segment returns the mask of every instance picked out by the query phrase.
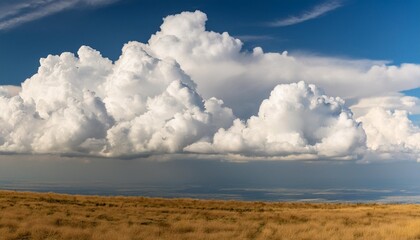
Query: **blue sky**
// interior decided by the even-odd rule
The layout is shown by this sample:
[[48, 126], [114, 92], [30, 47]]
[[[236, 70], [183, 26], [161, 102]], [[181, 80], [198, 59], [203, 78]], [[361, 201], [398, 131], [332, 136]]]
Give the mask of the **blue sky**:
[[[318, 55], [337, 56], [348, 58], [385, 60], [397, 63], [420, 63], [420, 29], [418, 28], [420, 3], [414, 0], [408, 0], [403, 3], [396, 1], [370, 1], [350, 0], [336, 1], [340, 6], [313, 19], [289, 26], [277, 27], [270, 26], [270, 23], [293, 16], [299, 16], [326, 1], [280, 1], [276, 0], [259, 2], [251, 1], [193, 1], [189, 0], [173, 1], [164, 1], [122, 0], [107, 5], [91, 6], [76, 6], [0, 31], [0, 83], [18, 85], [36, 72], [39, 58], [67, 51], [76, 52], [81, 45], [88, 45], [101, 51], [103, 55], [115, 60], [119, 56], [122, 44], [132, 40], [146, 42], [152, 34], [158, 30], [163, 17], [183, 11], [201, 10], [209, 15], [208, 28], [218, 32], [226, 31], [235, 36], [242, 37], [248, 48], [260, 46], [267, 51], [275, 51], [304, 52]], [[8, 9], [6, 5], [17, 1], [2, 1], [0, 8]]]
[[[221, 188], [240, 188], [239, 198], [246, 195], [246, 187], [265, 190], [268, 197], [273, 188], [326, 189], [350, 189], [375, 194], [364, 197], [379, 201], [391, 195], [420, 196], [419, 174], [420, 150], [420, 2], [415, 0], [399, 1], [329, 0], [213, 1], [113, 0], [5, 0], [0, 3], [0, 172], [0, 188], [35, 190], [71, 188], [70, 193], [84, 187], [92, 188], [86, 193], [117, 193], [126, 185], [147, 187], [135, 194], [147, 194], [149, 188], [188, 187], [187, 192], [204, 196], [198, 193], [219, 194]], [[180, 196], [164, 190], [155, 190], [152, 196]], [[105, 185], [110, 188], [99, 192], [93, 189]], [[307, 198], [316, 196], [311, 192]], [[340, 195], [337, 200], [346, 199]]]

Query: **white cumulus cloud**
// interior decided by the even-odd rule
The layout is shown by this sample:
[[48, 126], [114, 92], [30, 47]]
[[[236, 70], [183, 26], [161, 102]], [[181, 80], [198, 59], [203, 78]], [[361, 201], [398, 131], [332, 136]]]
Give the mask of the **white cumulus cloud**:
[[0, 115], [0, 152], [89, 154], [103, 156], [130, 156], [181, 152], [183, 148], [198, 140], [212, 137], [219, 128], [231, 125], [234, 118], [232, 111], [224, 107], [222, 101], [214, 98], [204, 100], [195, 90], [195, 85], [173, 59], [163, 60], [152, 57], [143, 49], [144, 45], [132, 41], [124, 46], [121, 57], [115, 64], [101, 56], [99, 52], [83, 45], [78, 52], [78, 57], [70, 53], [64, 53], [59, 56], [49, 56], [42, 60], [37, 73], [22, 84], [22, 89], [18, 95], [9, 94], [9, 90], [4, 87], [0, 99], [0, 104], [2, 111]]
[[374, 108], [381, 108], [391, 110], [391, 111], [396, 110], [404, 110], [408, 112], [406, 113], [413, 114], [420, 114], [420, 99], [416, 97], [412, 96], [406, 96], [401, 93], [393, 93], [380, 96], [376, 96], [368, 98], [364, 98], [360, 99], [357, 103], [351, 106], [352, 111], [355, 113], [356, 118], [365, 115], [369, 111]]
[[[231, 107], [238, 117], [247, 118], [256, 113], [262, 100], [266, 98], [274, 87], [279, 84], [303, 81], [319, 86], [332, 96], [339, 96], [346, 100], [351, 100], [382, 95], [386, 93], [402, 91], [420, 86], [420, 65], [415, 64], [389, 65], [380, 61], [342, 59], [329, 57], [320, 57], [304, 55], [291, 56], [287, 52], [279, 53], [264, 53], [260, 47], [254, 48], [252, 52], [248, 52], [242, 48], [242, 42], [226, 33], [218, 33], [206, 30], [205, 26], [207, 15], [197, 10], [196, 12], [185, 12], [165, 18], [160, 30], [150, 38], [148, 46], [150, 52], [161, 58], [171, 57], [177, 61], [185, 72], [197, 83], [198, 91], [208, 98], [214, 96], [224, 100], [227, 106]], [[241, 86], [239, 90], [233, 91], [237, 86]]]
[[0, 86], [0, 96], [3, 96], [10, 97], [18, 95], [21, 90], [21, 88], [17, 86], [9, 85], [2, 85], [4, 86]]
[[[370, 151], [371, 151], [375, 154], [377, 158], [396, 161], [399, 160], [415, 160], [420, 162], [420, 128], [412, 123], [409, 119], [407, 111], [403, 110], [396, 110], [392, 111], [377, 107], [378, 108], [373, 108], [365, 115], [357, 119], [363, 123], [363, 126], [367, 135], [367, 145]], [[365, 161], [369, 161], [368, 157]]]
[[315, 85], [309, 85], [303, 82], [279, 85], [271, 92], [270, 97], [262, 102], [257, 116], [253, 116], [245, 122], [236, 119], [233, 126], [228, 129], [220, 129], [216, 134], [212, 143], [196, 143], [186, 148], [185, 150], [209, 153], [229, 153], [253, 156], [292, 156], [297, 159], [347, 159], [356, 159], [363, 153], [365, 144], [365, 134], [360, 124], [353, 120], [351, 111], [345, 107], [342, 99], [325, 96]]
[[[83, 45], [76, 54], [66, 53], [41, 59], [38, 72], [23, 83], [21, 87], [0, 86], [0, 153], [37, 153], [76, 154], [111, 157], [161, 156], [190, 154], [204, 158], [225, 158], [235, 160], [261, 159], [286, 160], [300, 159], [349, 160], [365, 158], [388, 159], [392, 156], [398, 159], [419, 160], [419, 128], [409, 120], [408, 114], [419, 114], [419, 98], [405, 96], [398, 91], [420, 87], [420, 65], [414, 64], [391, 65], [382, 61], [354, 60], [283, 53], [265, 53], [259, 46], [250, 52], [244, 49], [242, 42], [226, 33], [218, 33], [206, 30], [207, 15], [199, 11], [183, 13], [166, 17], [159, 31], [150, 38], [148, 43], [132, 42], [125, 44], [118, 60], [114, 62], [102, 56], [98, 51]], [[84, 1], [85, 4], [105, 3], [109, 1]], [[40, 5], [59, 1], [40, 1]]]

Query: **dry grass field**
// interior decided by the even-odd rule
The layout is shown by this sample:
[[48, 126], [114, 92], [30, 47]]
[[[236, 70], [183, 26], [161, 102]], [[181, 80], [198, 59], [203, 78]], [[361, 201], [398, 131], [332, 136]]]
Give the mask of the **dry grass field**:
[[420, 205], [351, 204], [270, 203], [262, 202], [219, 201], [182, 199], [167, 199], [132, 197], [105, 197], [32, 193], [0, 191], [0, 239], [14, 240], [65, 239], [81, 240], [86, 239], [216, 239], [371, 239], [420, 239]]

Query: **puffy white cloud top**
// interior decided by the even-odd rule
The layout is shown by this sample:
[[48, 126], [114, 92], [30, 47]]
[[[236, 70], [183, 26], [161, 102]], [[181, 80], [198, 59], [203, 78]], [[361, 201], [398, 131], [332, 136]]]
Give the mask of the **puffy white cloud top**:
[[420, 163], [420, 128], [416, 126], [409, 120], [407, 111], [403, 110], [397, 110], [393, 111], [382, 109], [384, 108], [373, 108], [365, 115], [359, 118], [358, 120], [363, 122], [364, 128], [368, 138], [367, 145], [371, 151], [377, 154], [379, 158], [390, 160], [416, 160]]
[[[404, 64], [400, 66], [388, 65], [384, 62], [364, 60], [354, 60], [302, 55], [289, 56], [287, 52], [279, 53], [264, 53], [260, 47], [256, 47], [250, 52], [242, 50], [242, 42], [226, 33], [218, 33], [205, 30], [207, 15], [197, 10], [196, 12], [186, 12], [165, 18], [160, 30], [150, 38], [149, 43], [150, 50], [160, 58], [171, 57], [175, 59], [192, 79], [197, 83], [199, 92], [206, 97], [214, 96], [224, 100], [227, 106], [231, 107], [236, 115], [242, 118], [247, 118], [256, 113], [262, 100], [266, 98], [274, 87], [281, 83], [290, 83], [303, 81], [317, 85], [333, 96], [339, 96], [345, 99], [351, 99], [381, 95], [385, 93], [402, 91], [420, 86], [420, 65], [412, 64]], [[241, 85], [241, 91], [230, 91]]]
[[357, 159], [359, 154], [363, 154], [365, 143], [365, 134], [360, 124], [353, 121], [351, 111], [346, 108], [342, 99], [325, 96], [321, 91], [313, 85], [309, 85], [303, 82], [284, 85], [278, 85], [271, 93], [270, 97], [262, 102], [257, 116], [253, 116], [244, 123], [240, 119], [236, 119], [232, 127], [228, 129], [221, 129], [216, 133], [212, 144], [200, 142], [187, 147], [185, 150], [201, 152], [232, 153], [253, 156], [275, 156], [287, 159], [309, 159]]
[[81, 46], [77, 57], [70, 53], [64, 53], [59, 56], [49, 56], [41, 61], [38, 73], [23, 83], [21, 92], [14, 96], [4, 87], [0, 99], [0, 152], [89, 154], [103, 156], [131, 156], [155, 153], [170, 153], [181, 152], [183, 148], [202, 138], [210, 138], [221, 127], [231, 126], [234, 116], [230, 109], [223, 107], [223, 102], [215, 98], [204, 100], [195, 90], [195, 85], [173, 59], [160, 60], [149, 55], [144, 49], [144, 44], [132, 42], [125, 45], [120, 59], [114, 64], [89, 47]]
[[[400, 66], [389, 66], [384, 63], [367, 60], [346, 60], [334, 58], [307, 56], [290, 56], [286, 53], [264, 53], [260, 47], [250, 52], [242, 49], [242, 42], [226, 33], [208, 32], [205, 27], [207, 16], [199, 10], [166, 17], [159, 31], [151, 37], [148, 43], [130, 42], [125, 45], [118, 60], [113, 62], [91, 48], [83, 45], [76, 55], [69, 53], [43, 58], [37, 73], [22, 83], [22, 87], [0, 86], [0, 153], [40, 153], [69, 154], [111, 157], [131, 157], [167, 154], [191, 154], [195, 156], [235, 159], [312, 159], [343, 160], [360, 159], [364, 155], [379, 159], [386, 159], [392, 156], [413, 160], [420, 159], [419, 128], [410, 121], [407, 113], [419, 113], [418, 98], [403, 96], [399, 91], [420, 86], [420, 65], [404, 64]], [[356, 111], [358, 119], [354, 119], [350, 109]], [[324, 89], [329, 96], [325, 95], [316, 85]], [[351, 103], [346, 105], [344, 99]]]

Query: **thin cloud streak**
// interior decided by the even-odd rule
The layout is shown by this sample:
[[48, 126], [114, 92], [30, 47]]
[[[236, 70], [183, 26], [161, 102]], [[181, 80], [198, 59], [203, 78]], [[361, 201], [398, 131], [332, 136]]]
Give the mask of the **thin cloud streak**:
[[31, 0], [26, 0], [14, 4], [3, 6], [0, 12], [0, 31], [13, 28], [23, 24], [29, 22], [69, 9], [74, 8], [78, 6], [97, 6], [110, 4], [120, 0]]
[[0, 20], [2, 20], [12, 16], [17, 15], [20, 11], [24, 11], [30, 9], [36, 8], [43, 5], [56, 1], [54, 0], [34, 0], [32, 1], [27, 1], [6, 5], [1, 6], [0, 13]]
[[238, 35], [234, 36], [234, 37], [239, 39], [243, 41], [251, 41], [268, 40], [274, 40], [275, 38], [269, 35]]
[[292, 16], [281, 20], [279, 20], [269, 23], [270, 26], [277, 27], [281, 27], [293, 25], [297, 24], [313, 19], [317, 18], [325, 14], [338, 8], [343, 6], [342, 2], [340, 1], [329, 1], [327, 2], [326, 2], [316, 6], [309, 11], [306, 11], [300, 15], [296, 16]]

